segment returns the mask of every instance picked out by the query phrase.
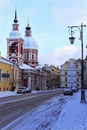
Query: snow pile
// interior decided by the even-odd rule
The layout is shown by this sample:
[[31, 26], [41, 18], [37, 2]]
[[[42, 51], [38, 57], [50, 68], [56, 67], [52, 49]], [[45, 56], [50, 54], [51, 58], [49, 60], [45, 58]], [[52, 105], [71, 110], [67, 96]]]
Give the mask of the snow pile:
[[17, 91], [8, 91], [4, 92], [0, 92], [0, 97], [5, 97], [9, 96], [18, 95], [16, 92]]
[[[87, 103], [80, 103], [80, 100], [81, 96], [80, 92], [78, 93], [77, 94], [77, 95], [68, 102], [65, 107], [62, 111], [59, 118], [56, 122], [54, 126], [53, 125], [52, 130], [87, 130]], [[86, 100], [87, 102], [87, 99]]]

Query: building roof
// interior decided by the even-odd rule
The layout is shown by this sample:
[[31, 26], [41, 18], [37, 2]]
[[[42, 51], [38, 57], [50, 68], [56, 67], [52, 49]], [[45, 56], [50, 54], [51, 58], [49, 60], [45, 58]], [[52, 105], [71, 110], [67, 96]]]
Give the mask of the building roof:
[[35, 70], [39, 70], [44, 68], [44, 66], [43, 65], [39, 65], [35, 67]]
[[29, 65], [23, 63], [23, 65], [18, 67], [21, 69], [26, 70], [34, 70], [34, 68], [29, 66]]
[[11, 64], [13, 63], [8, 60], [2, 57], [1, 56], [0, 61], [2, 63], [9, 64], [13, 65]]
[[18, 64], [14, 63], [11, 61], [3, 57], [0, 57], [0, 63], [2, 63], [14, 66], [18, 67]]

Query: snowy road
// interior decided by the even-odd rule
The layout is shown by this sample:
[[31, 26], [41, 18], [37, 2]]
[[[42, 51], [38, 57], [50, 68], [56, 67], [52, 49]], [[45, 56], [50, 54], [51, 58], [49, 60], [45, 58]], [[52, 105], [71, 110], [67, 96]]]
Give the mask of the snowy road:
[[60, 89], [51, 91], [46, 91], [38, 93], [32, 94], [34, 93], [25, 94], [17, 96], [10, 97], [0, 98], [0, 128], [2, 128], [13, 121], [19, 117], [23, 115], [27, 112], [38, 106], [43, 102], [47, 100], [52, 98], [53, 97], [58, 96], [61, 92], [62, 94], [62, 90], [58, 90]]
[[22, 116], [18, 119], [13, 122], [4, 128], [2, 129], [5, 130], [19, 130], [20, 127], [20, 130], [51, 130], [51, 128], [55, 122], [57, 119], [58, 121], [58, 118], [62, 109], [63, 109], [68, 100], [72, 97], [68, 96], [70, 97], [67, 96], [62, 95], [55, 97], [47, 101], [46, 101], [36, 108], [30, 111], [23, 116]]

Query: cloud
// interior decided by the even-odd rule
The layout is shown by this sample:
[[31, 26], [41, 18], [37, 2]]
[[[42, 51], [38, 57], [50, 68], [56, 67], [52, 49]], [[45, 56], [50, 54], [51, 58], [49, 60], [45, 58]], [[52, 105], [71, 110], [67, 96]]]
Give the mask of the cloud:
[[74, 46], [65, 46], [55, 49], [54, 54], [56, 57], [57, 53], [59, 58], [61, 55], [72, 56], [72, 54], [76, 53], [78, 49]]
[[66, 61], [71, 58], [76, 58], [80, 57], [79, 54], [80, 56], [79, 50], [80, 52], [79, 48], [78, 48], [73, 45], [74, 46], [65, 46], [58, 48], [55, 49], [51, 52], [49, 52], [43, 55], [40, 54], [39, 61], [40, 59], [40, 63], [45, 64], [50, 64], [59, 65], [57, 66], [61, 65]]

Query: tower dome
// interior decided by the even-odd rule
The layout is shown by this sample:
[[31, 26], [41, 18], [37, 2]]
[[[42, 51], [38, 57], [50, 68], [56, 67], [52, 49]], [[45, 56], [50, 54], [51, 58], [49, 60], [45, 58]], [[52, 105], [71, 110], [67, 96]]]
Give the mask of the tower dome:
[[38, 50], [38, 46], [37, 43], [32, 37], [28, 36], [29, 37], [25, 36], [24, 41], [24, 49], [34, 49]]
[[16, 39], [17, 38], [22, 38], [21, 32], [20, 34], [18, 27], [19, 27], [19, 26], [17, 18], [17, 13], [15, 9], [15, 17], [14, 22], [12, 27], [13, 27], [12, 31], [10, 32], [9, 37], [10, 38]]
[[38, 50], [38, 45], [36, 41], [32, 38], [31, 31], [31, 27], [29, 27], [29, 23], [26, 28], [24, 40], [24, 46], [23, 44], [24, 49], [34, 49]]
[[12, 30], [12, 32], [10, 32], [9, 37], [10, 38], [16, 39], [17, 38], [22, 38], [22, 37], [21, 33], [17, 30], [16, 32], [16, 30]]

